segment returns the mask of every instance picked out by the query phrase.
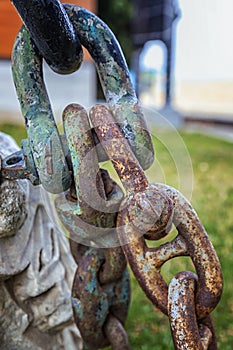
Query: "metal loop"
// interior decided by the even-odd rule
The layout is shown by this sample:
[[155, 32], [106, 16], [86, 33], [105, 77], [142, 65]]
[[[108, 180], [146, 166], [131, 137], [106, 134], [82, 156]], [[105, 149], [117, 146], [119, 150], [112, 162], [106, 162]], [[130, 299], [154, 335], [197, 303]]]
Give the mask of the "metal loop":
[[104, 331], [107, 336], [110, 343], [112, 347], [112, 350], [120, 350], [118, 349], [124, 350], [128, 350], [130, 349], [127, 335], [125, 330], [121, 322], [115, 317], [111, 314], [109, 314], [106, 320], [104, 327]]
[[30, 147], [41, 183], [47, 191], [54, 193], [58, 193], [62, 192], [70, 187], [71, 181], [70, 173], [63, 152], [58, 132], [47, 93], [44, 84], [42, 73], [42, 58], [34, 44], [32, 43], [30, 34], [23, 26], [16, 39], [12, 56], [12, 66], [14, 81], [27, 129], [28, 139]]
[[[72, 299], [75, 321], [86, 344], [96, 349], [104, 347], [110, 344], [113, 345], [113, 349], [119, 349], [120, 344], [124, 344], [123, 349], [128, 350], [129, 348], [127, 337], [123, 327], [124, 322], [127, 315], [129, 305], [130, 297], [129, 274], [126, 267], [114, 282], [102, 285], [100, 284], [98, 276], [101, 265], [106, 261], [107, 257], [105, 251], [92, 248], [88, 248], [78, 263], [78, 268], [74, 280], [72, 291]], [[108, 253], [111, 255], [111, 251]]]
[[[195, 302], [195, 293], [197, 278], [193, 273], [185, 271], [178, 274], [173, 278], [169, 286], [168, 295], [168, 311], [175, 350], [187, 349], [194, 350], [207, 350], [212, 342], [213, 344], [212, 334], [211, 330], [205, 325], [205, 320], [198, 321], [196, 317]], [[212, 350], [217, 349], [216, 344], [214, 348], [212, 344], [211, 347]]]
[[56, 72], [62, 74], [68, 74], [77, 70], [80, 66], [82, 62], [83, 56], [82, 48], [73, 26], [63, 6], [59, 0], [11, 0], [29, 31], [32, 38], [41, 54], [52, 69]]
[[[97, 154], [94, 148], [95, 147], [92, 135], [91, 128], [86, 110], [82, 106], [75, 104], [71, 104], [64, 109], [63, 116], [63, 124], [70, 152], [73, 171], [72, 170], [75, 184], [77, 203], [77, 208], [75, 214], [80, 215], [82, 214], [82, 203], [87, 195], [87, 192], [90, 201], [98, 206], [98, 201], [102, 199], [106, 200], [105, 192], [103, 183], [99, 173], [99, 168]], [[97, 181], [98, 186], [95, 185]], [[97, 175], [98, 177], [96, 182]]]
[[[167, 286], [160, 273], [161, 266], [167, 261], [177, 256], [190, 256], [195, 266], [198, 276], [198, 282], [196, 296], [196, 311], [199, 319], [207, 316], [216, 306], [221, 296], [222, 290], [222, 275], [219, 261], [214, 249], [194, 210], [185, 198], [176, 190], [168, 186], [160, 184], [151, 185], [150, 191], [153, 192], [154, 197], [162, 193], [170, 198], [174, 207], [173, 222], [177, 229], [179, 234], [173, 241], [162, 245], [157, 248], [148, 248], [144, 237], [140, 237], [138, 229], [135, 227], [129, 214], [130, 212], [129, 207], [133, 202], [129, 203], [127, 209], [119, 213], [117, 221], [117, 225], [119, 228], [119, 238], [121, 243], [125, 245], [125, 236], [129, 243], [122, 247], [128, 259], [132, 269], [137, 278], [140, 285], [150, 300], [163, 312], [167, 315]], [[154, 223], [158, 219], [154, 217]], [[132, 242], [128, 241], [130, 236]], [[125, 206], [124, 202], [121, 206]]]
[[177, 190], [169, 186], [159, 184], [155, 184], [156, 190], [163, 191], [171, 199], [174, 204], [174, 215], [173, 222], [177, 230], [179, 235], [185, 242], [187, 247], [187, 251], [192, 260], [198, 275], [198, 281], [196, 295], [196, 312], [199, 319], [206, 317], [217, 305], [221, 297], [223, 285], [223, 281], [221, 267], [220, 263], [214, 248], [209, 238], [194, 209], [184, 196]]
[[126, 262], [124, 254], [121, 248], [122, 247], [114, 247], [116, 248], [109, 249], [105, 249], [104, 252], [105, 256], [105, 260], [104, 264], [100, 268], [98, 277], [101, 285], [105, 285], [113, 282], [119, 279], [126, 268], [127, 263]]
[[55, 201], [55, 205], [58, 213], [64, 225], [69, 231], [72, 239], [80, 243], [90, 245], [91, 243], [100, 246], [111, 247], [115, 245], [119, 245], [117, 234], [111, 234], [114, 227], [115, 229], [115, 222], [120, 203], [123, 198], [123, 193], [117, 184], [111, 180], [106, 171], [99, 169], [98, 158], [97, 154], [87, 113], [83, 107], [79, 105], [71, 104], [64, 109], [63, 117], [64, 127], [70, 152], [75, 191], [71, 189], [72, 195], [68, 191], [65, 195], [58, 196]]
[[87, 48], [94, 60], [99, 75], [102, 88], [107, 102], [114, 116], [115, 121], [119, 124], [123, 134], [129, 143], [143, 169], [147, 169], [152, 163], [154, 158], [153, 146], [149, 131], [131, 81], [127, 65], [125, 61], [124, 56], [118, 42], [108, 26], [95, 15], [87, 10], [77, 6], [71, 5], [64, 5], [69, 17], [75, 28], [77, 34], [82, 45]]

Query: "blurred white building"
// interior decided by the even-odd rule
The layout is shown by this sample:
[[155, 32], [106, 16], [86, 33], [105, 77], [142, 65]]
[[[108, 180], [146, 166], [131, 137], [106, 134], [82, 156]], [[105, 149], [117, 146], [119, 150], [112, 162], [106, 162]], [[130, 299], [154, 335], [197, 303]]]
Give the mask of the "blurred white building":
[[[229, 0], [178, 0], [182, 15], [177, 25], [176, 34], [174, 77], [174, 103], [177, 108], [185, 113], [215, 113], [220, 114], [224, 113], [225, 117], [233, 118], [233, 46], [231, 45], [233, 29], [232, 12], [233, 14], [233, 2]], [[147, 52], [141, 56], [143, 66], [154, 70], [158, 82], [162, 88], [164, 86], [160, 76], [164, 73], [161, 65], [161, 51], [152, 47], [150, 42]], [[158, 99], [158, 90], [153, 85], [150, 92], [142, 93], [142, 102], [150, 105], [154, 103], [156, 93]], [[158, 102], [162, 101], [161, 95]], [[163, 91], [160, 90], [160, 96]]]

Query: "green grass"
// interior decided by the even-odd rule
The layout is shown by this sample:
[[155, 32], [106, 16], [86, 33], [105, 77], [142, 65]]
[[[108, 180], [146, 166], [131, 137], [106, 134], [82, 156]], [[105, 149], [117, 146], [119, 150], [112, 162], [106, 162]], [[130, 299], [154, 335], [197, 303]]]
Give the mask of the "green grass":
[[[233, 280], [232, 276], [233, 262], [233, 175], [233, 144], [207, 136], [183, 132], [181, 135], [184, 142], [182, 149], [186, 147], [191, 158], [194, 178], [194, 183], [191, 201], [207, 231], [214, 245], [222, 265], [224, 280], [224, 289], [221, 301], [213, 313], [214, 320], [219, 349], [228, 350], [233, 349]], [[132, 276], [131, 280], [132, 290], [132, 299], [126, 326], [132, 350], [170, 350], [174, 349], [171, 338], [168, 319], [157, 310], [153, 306], [147, 299]], [[150, 180], [160, 182], [165, 179], [166, 183], [181, 189], [192, 185], [190, 178], [190, 172], [185, 179], [185, 172], [191, 169], [186, 155], [183, 159], [184, 164], [179, 164], [179, 156], [182, 152], [178, 144], [170, 145], [171, 138], [169, 136], [163, 141], [159, 141], [155, 136], [153, 140], [156, 151], [157, 160], [152, 168], [147, 173]], [[178, 258], [171, 262], [166, 263], [163, 271], [166, 281], [170, 280], [174, 274], [181, 270], [193, 268], [188, 258]], [[18, 139], [25, 137], [24, 131], [19, 128], [1, 126], [1, 130], [11, 134]], [[186, 187], [181, 183], [187, 180]], [[177, 152], [174, 151], [177, 146]]]
[[[233, 258], [233, 176], [233, 144], [217, 139], [198, 134], [184, 133], [180, 133], [183, 139], [191, 158], [194, 178], [194, 184], [191, 201], [207, 231], [218, 255], [222, 266], [224, 281], [224, 288], [222, 298], [219, 304], [213, 313], [215, 327], [219, 349], [228, 350], [233, 349], [233, 282], [232, 278]], [[171, 338], [167, 318], [158, 311], [148, 302], [143, 294], [138, 288], [134, 279], [132, 279], [132, 300], [127, 323], [127, 329], [132, 347], [135, 350], [163, 349], [170, 350], [174, 349]], [[172, 185], [176, 184], [177, 180], [177, 173], [174, 164], [172, 164], [170, 151], [163, 144], [154, 138], [155, 147], [158, 160], [162, 165], [163, 171], [166, 175], [166, 183]], [[190, 261], [186, 258], [177, 258], [171, 262], [166, 263], [164, 267], [164, 276], [166, 280], [170, 280], [177, 270], [191, 269]], [[150, 181], [158, 181], [152, 176], [150, 170]], [[154, 172], [156, 175], [156, 168]]]
[[20, 145], [21, 140], [26, 138], [27, 137], [26, 130], [22, 125], [16, 124], [6, 123], [6, 122], [0, 124], [0, 131], [4, 132], [14, 137], [15, 141]]

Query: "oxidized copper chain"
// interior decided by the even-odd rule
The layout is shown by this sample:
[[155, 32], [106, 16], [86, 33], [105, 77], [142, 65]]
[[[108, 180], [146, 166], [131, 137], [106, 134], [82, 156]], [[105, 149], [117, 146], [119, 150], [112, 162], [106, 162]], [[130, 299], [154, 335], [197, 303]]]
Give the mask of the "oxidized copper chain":
[[[111, 344], [113, 349], [129, 349], [127, 336], [123, 327], [129, 304], [129, 279], [125, 257], [128, 261], [136, 278], [147, 296], [161, 311], [169, 317], [175, 349], [217, 349], [213, 326], [210, 314], [220, 300], [222, 289], [222, 276], [219, 260], [205, 230], [189, 202], [175, 189], [162, 184], [149, 184], [143, 170], [149, 167], [153, 160], [153, 148], [149, 132], [131, 82], [128, 70], [120, 48], [109, 28], [95, 15], [77, 6], [68, 5], [62, 6], [59, 1], [22, 1], [12, 0], [25, 23], [16, 40], [13, 55], [13, 75], [29, 138], [23, 142], [23, 150], [4, 159], [1, 166], [1, 179], [27, 178], [35, 185], [42, 184], [49, 192], [56, 193], [66, 192], [56, 198], [56, 209], [65, 227], [70, 231], [71, 249], [78, 265], [72, 292], [75, 319], [83, 337], [85, 349], [96, 349]], [[88, 49], [95, 61], [109, 109], [101, 105], [94, 106], [88, 115], [80, 105], [71, 105], [66, 108], [63, 115], [65, 135], [59, 135], [44, 84], [42, 73], [42, 56], [46, 59], [51, 68], [60, 73], [67, 73], [77, 70], [81, 62], [82, 54], [80, 43]], [[160, 272], [162, 265], [168, 260], [180, 256], [190, 256], [197, 273], [179, 272], [167, 286]], [[110, 158], [126, 192], [125, 197], [117, 184], [111, 180], [107, 172], [99, 169], [99, 162]], [[146, 240], [158, 240], [168, 234], [173, 224], [179, 234], [171, 241], [152, 249], [147, 246]], [[57, 34], [57, 39], [52, 41], [49, 33], [43, 21]], [[95, 129], [90, 127], [89, 117]]]

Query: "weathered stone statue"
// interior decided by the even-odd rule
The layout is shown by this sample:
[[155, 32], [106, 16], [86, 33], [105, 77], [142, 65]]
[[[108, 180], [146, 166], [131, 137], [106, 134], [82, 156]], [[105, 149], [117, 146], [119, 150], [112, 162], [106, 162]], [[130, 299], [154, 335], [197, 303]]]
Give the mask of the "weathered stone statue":
[[[46, 209], [50, 202], [47, 194], [40, 186], [34, 187], [26, 179], [12, 182], [4, 181], [0, 187], [0, 278], [1, 282], [0, 295], [0, 349], [9, 350], [31, 349], [29, 350], [49, 349], [53, 350], [57, 349], [78, 350], [82, 348], [80, 333], [74, 323], [71, 302], [71, 289], [73, 277], [77, 266], [70, 252], [69, 245], [65, 237], [48, 215]], [[4, 133], [0, 133], [0, 155], [3, 158], [19, 149], [13, 139]]]

